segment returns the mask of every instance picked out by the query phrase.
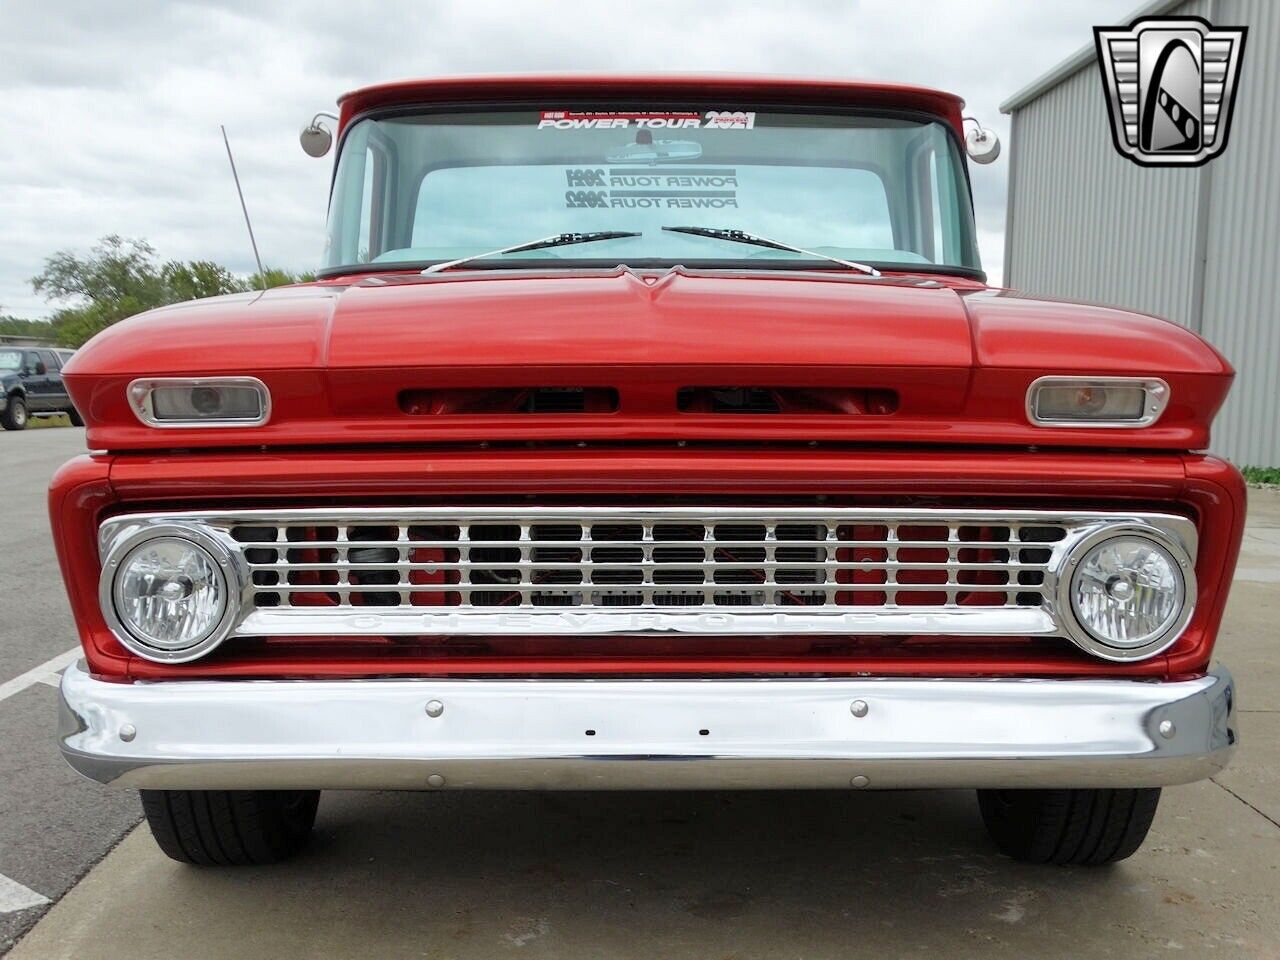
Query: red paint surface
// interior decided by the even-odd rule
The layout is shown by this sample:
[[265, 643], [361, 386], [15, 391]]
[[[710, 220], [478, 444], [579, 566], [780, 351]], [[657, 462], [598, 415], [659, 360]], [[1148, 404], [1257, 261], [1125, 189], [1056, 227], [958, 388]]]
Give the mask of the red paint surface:
[[[1220, 355], [1195, 335], [1166, 321], [1107, 308], [1022, 298], [965, 281], [921, 287], [908, 278], [860, 279], [846, 275], [690, 272], [677, 270], [635, 273], [625, 270], [565, 276], [465, 272], [438, 279], [399, 276], [388, 283], [330, 282], [196, 302], [154, 311], [111, 327], [82, 348], [64, 371], [70, 391], [87, 424], [89, 447], [109, 450], [519, 440], [815, 440], [878, 443], [1080, 446], [1102, 442], [1115, 447], [1180, 450], [1208, 447], [1210, 422], [1226, 395], [1233, 371]], [[1032, 380], [1048, 373], [1160, 376], [1171, 384], [1171, 401], [1156, 426], [1099, 432], [1031, 426], [1025, 417], [1025, 394]], [[129, 380], [158, 375], [257, 375], [271, 388], [272, 420], [261, 428], [155, 430], [140, 423], [126, 404]], [[688, 385], [834, 386], [897, 391], [900, 407], [887, 417], [677, 414], [676, 391]], [[460, 387], [595, 386], [617, 389], [620, 408], [611, 414], [412, 417], [398, 407], [400, 390]]]

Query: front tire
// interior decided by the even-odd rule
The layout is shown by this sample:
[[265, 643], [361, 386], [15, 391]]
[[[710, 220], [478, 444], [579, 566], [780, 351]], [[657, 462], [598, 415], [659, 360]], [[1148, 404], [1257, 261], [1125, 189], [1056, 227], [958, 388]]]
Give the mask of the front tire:
[[76, 427], [84, 427], [84, 422], [78, 411], [73, 407], [69, 407], [66, 412], [71, 424]]
[[29, 413], [24, 398], [16, 394], [9, 397], [5, 411], [0, 416], [0, 425], [6, 430], [14, 431], [25, 429], [29, 418]]
[[314, 824], [320, 791], [203, 791], [143, 790], [141, 794], [143, 811], [157, 843], [165, 854], [175, 861], [205, 866], [250, 865], [272, 863], [289, 858], [304, 847]]
[[1158, 788], [1137, 789], [983, 790], [977, 791], [980, 809], [988, 833], [1002, 852], [1014, 859], [1025, 862], [1091, 866], [1113, 863], [1131, 856], [1145, 840], [1153, 819], [1161, 792]]

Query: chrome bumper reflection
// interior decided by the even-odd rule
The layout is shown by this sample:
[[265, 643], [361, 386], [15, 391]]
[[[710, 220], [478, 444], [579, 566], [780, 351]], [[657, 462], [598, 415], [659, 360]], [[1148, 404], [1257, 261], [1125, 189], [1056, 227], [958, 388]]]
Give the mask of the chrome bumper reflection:
[[466, 788], [603, 789], [933, 787], [1159, 786], [1202, 779], [1224, 767], [1235, 742], [1233, 679], [1221, 667], [1203, 678], [1176, 682], [1023, 679], [491, 680], [187, 681], [125, 684], [93, 680], [81, 664], [67, 669], [61, 685], [63, 754], [77, 771], [94, 780], [126, 786], [188, 789], [283, 788]]

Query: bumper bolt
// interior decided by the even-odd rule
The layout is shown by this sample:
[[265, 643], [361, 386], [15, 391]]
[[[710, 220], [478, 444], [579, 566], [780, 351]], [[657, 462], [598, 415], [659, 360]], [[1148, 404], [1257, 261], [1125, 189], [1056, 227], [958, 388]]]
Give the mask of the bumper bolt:
[[437, 774], [433, 774], [427, 777], [427, 785], [433, 788], [439, 788], [443, 787], [445, 783], [445, 778], [441, 775]]
[[1176, 734], [1176, 725], [1170, 720], [1167, 719], [1160, 722], [1158, 726], [1158, 731], [1163, 738], [1170, 739]]
[[853, 716], [860, 718], [865, 717], [869, 711], [869, 706], [865, 700], [854, 700], [850, 706], [850, 710]]
[[869, 778], [863, 775], [856, 775], [850, 780], [850, 785], [855, 788], [862, 788], [869, 785]]
[[426, 704], [425, 711], [428, 716], [434, 718], [441, 716], [444, 710], [444, 706], [441, 701], [433, 699]]
[[132, 724], [126, 723], [120, 727], [118, 735], [121, 741], [130, 742], [135, 739], [137, 732], [136, 727]]

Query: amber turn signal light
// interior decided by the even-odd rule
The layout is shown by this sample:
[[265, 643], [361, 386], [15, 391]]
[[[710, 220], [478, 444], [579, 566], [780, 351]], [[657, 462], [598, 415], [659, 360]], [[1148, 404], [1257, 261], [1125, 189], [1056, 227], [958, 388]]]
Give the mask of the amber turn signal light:
[[264, 383], [252, 377], [212, 377], [208, 378], [163, 378], [134, 380], [127, 388], [130, 407], [141, 422], [152, 427], [250, 427], [264, 424], [270, 416], [270, 394]]
[[1027, 394], [1026, 408], [1029, 421], [1039, 426], [1104, 427], [1120, 428], [1149, 426], [1158, 420], [1167, 405], [1170, 391], [1166, 381], [1150, 378], [1102, 377], [1098, 378], [1043, 377], [1031, 384]]

